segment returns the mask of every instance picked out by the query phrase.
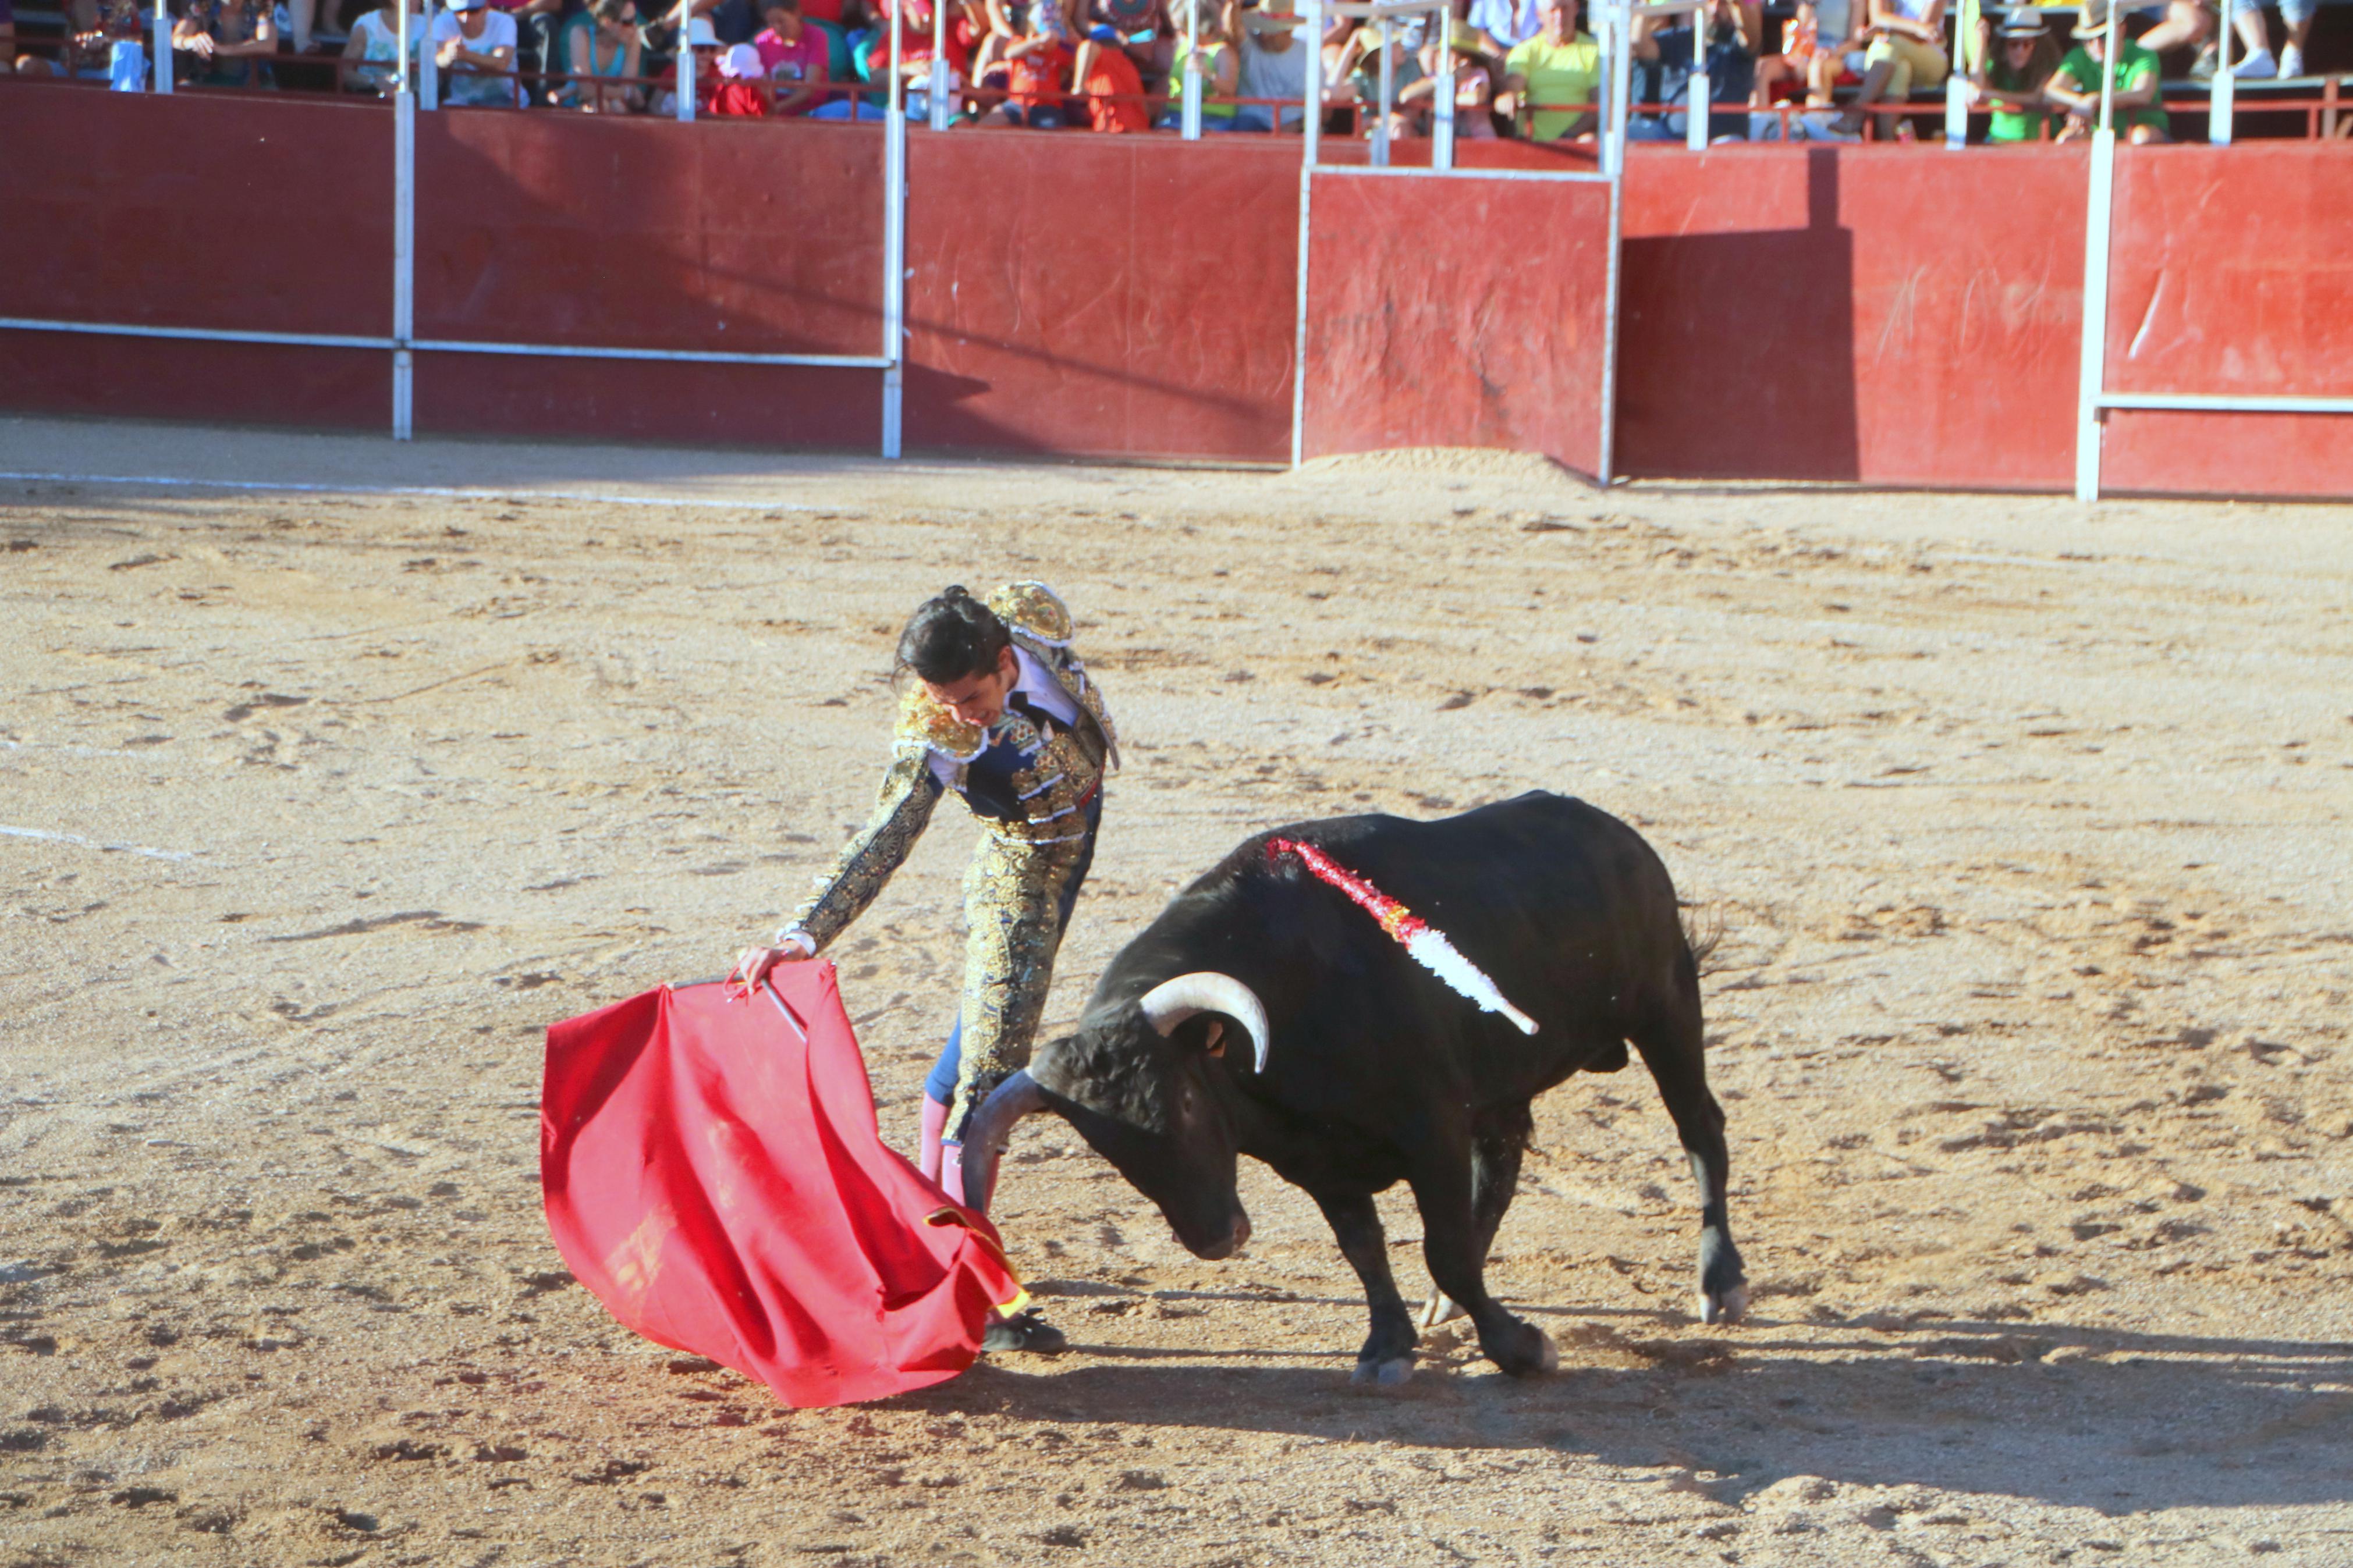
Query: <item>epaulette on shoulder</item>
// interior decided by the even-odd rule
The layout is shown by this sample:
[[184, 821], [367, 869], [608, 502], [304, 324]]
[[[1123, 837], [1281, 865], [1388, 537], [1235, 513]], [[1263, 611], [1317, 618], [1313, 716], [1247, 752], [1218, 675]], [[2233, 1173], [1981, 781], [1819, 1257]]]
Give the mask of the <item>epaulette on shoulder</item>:
[[902, 745], [919, 745], [959, 763], [968, 763], [979, 756], [986, 746], [986, 735], [979, 726], [966, 722], [917, 687], [903, 693], [895, 732], [896, 741]]
[[1070, 646], [1074, 630], [1068, 607], [1050, 587], [1040, 582], [1024, 581], [1004, 584], [988, 595], [987, 606], [1012, 629], [1040, 644], [1058, 648]]

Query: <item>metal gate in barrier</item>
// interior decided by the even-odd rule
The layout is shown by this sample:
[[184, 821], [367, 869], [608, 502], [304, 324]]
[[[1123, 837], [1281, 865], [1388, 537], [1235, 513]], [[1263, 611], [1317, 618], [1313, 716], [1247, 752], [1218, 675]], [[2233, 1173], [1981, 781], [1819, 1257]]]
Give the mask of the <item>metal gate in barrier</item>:
[[[1587, 168], [1463, 167], [1458, 161], [1451, 7], [1420, 0], [1309, 0], [1298, 252], [1298, 285], [1292, 453], [1294, 466], [1314, 457], [1401, 447], [1465, 445], [1542, 453], [1606, 485], [1613, 471], [1622, 195], [1630, 68], [1630, 8], [1623, 1], [1605, 6], [1598, 165]], [[1322, 37], [1329, 16], [1362, 19], [1380, 30], [1379, 84], [1366, 163], [1324, 163]], [[1427, 166], [1393, 161], [1396, 30], [1414, 24], [1435, 32], [1440, 58]], [[1527, 262], [1495, 274], [1489, 289], [1461, 288], [1447, 261], [1501, 244], [1520, 248]], [[1658, 9], [1690, 11], [1690, 0]]]

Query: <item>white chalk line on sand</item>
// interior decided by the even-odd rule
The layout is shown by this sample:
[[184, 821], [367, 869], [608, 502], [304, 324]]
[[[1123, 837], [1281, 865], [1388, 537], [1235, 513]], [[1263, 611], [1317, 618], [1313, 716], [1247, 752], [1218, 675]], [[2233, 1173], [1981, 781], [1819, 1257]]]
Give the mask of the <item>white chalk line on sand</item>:
[[539, 500], [564, 500], [622, 506], [703, 508], [743, 510], [807, 511], [818, 510], [810, 505], [770, 500], [665, 497], [564, 490], [509, 489], [422, 486], [240, 481], [164, 476], [131, 476], [0, 470], [0, 479], [83, 484], [124, 484], [165, 487], [225, 489], [237, 491], [407, 496], [513, 502]]
[[109, 852], [117, 852], [175, 862], [186, 861], [194, 858], [191, 852], [173, 851], [118, 843], [102, 842], [71, 833], [0, 825], [0, 835], [39, 840], [66, 843]]

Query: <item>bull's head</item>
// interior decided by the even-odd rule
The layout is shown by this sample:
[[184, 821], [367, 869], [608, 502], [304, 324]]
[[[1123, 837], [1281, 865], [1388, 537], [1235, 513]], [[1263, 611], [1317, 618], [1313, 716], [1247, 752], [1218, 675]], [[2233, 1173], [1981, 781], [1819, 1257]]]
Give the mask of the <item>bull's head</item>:
[[1048, 1108], [1062, 1113], [1088, 1142], [1159, 1206], [1179, 1241], [1197, 1256], [1213, 1260], [1229, 1256], [1247, 1241], [1250, 1227], [1236, 1191], [1236, 1135], [1231, 1112], [1224, 1106], [1212, 1059], [1224, 1054], [1239, 1028], [1262, 1073], [1268, 1060], [1270, 1035], [1266, 1011], [1250, 986], [1224, 973], [1203, 971], [1167, 980], [1131, 1003], [1102, 1010], [1077, 1032], [1040, 1046], [1030, 1068], [1009, 1077], [973, 1116], [964, 1140], [964, 1184], [966, 1194], [987, 1194], [1014, 1121]]

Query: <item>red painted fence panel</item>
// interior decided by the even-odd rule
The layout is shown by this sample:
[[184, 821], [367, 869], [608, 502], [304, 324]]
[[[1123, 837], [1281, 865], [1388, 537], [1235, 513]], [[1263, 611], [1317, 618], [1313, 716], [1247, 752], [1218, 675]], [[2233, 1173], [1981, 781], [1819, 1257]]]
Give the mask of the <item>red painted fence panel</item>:
[[[2353, 146], [2341, 142], [2118, 150], [2105, 373], [2111, 392], [2353, 397]], [[2353, 495], [2353, 416], [2159, 413], [2125, 410], [2109, 414], [2103, 451], [2105, 489], [2272, 495]]]
[[2072, 486], [2085, 160], [2079, 148], [1983, 149], [1958, 155], [1902, 148], [1716, 148], [1695, 157], [1679, 149], [1636, 147], [1626, 177], [1619, 447], [1620, 469], [1635, 476], [1849, 480], [1873, 484], [2051, 489]]
[[959, 130], [945, 136], [910, 134], [905, 439], [910, 449], [1282, 460], [1288, 458], [1295, 316], [1298, 151], [1296, 141], [1230, 137], [1214, 144], [1150, 137]]
[[1589, 475], [1599, 471], [1609, 195], [1606, 184], [1321, 174], [1312, 190], [1303, 447], [1307, 457], [1408, 446], [1484, 447], [1538, 452]]
[[[0, 93], [0, 315], [121, 324], [323, 334], [379, 335], [390, 331], [392, 118], [375, 105], [12, 86]], [[13, 331], [0, 334], [0, 406], [56, 413], [383, 427], [389, 416], [388, 355], [363, 350], [269, 347]]]

